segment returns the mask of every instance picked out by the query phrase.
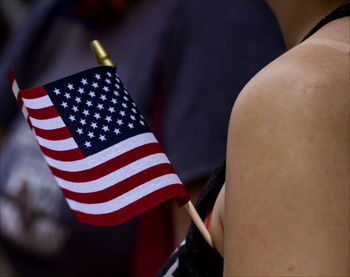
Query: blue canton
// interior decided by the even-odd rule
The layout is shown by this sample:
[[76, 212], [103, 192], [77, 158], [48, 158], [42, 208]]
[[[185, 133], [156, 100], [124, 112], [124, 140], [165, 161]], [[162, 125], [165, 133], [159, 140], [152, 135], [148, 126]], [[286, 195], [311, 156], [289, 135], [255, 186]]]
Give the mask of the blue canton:
[[113, 68], [104, 66], [90, 69], [45, 85], [44, 87], [68, 129], [84, 155], [88, 156], [98, 152], [130, 137], [149, 131], [143, 117], [137, 109], [135, 104]]

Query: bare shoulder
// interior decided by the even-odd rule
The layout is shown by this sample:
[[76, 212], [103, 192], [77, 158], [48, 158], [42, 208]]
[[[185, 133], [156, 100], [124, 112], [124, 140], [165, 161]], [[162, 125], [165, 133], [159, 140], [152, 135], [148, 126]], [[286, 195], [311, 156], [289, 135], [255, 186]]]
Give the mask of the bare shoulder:
[[[234, 106], [231, 118], [231, 125], [242, 123], [245, 119], [249, 119], [250, 124], [263, 124], [270, 125], [270, 120], [276, 123], [287, 124], [283, 127], [298, 126], [302, 128], [306, 124], [318, 124], [321, 120], [325, 125], [329, 123], [333, 124], [336, 116], [338, 123], [346, 123], [349, 106], [350, 68], [350, 44], [344, 44], [336, 49], [320, 39], [314, 39], [298, 46], [289, 51], [261, 70], [243, 89]], [[251, 121], [253, 115], [257, 117]]]
[[288, 275], [313, 276], [347, 276], [349, 272], [349, 191], [349, 89], [349, 51], [346, 47], [342, 50], [321, 41], [312, 43], [308, 41], [292, 49], [266, 67], [253, 78], [242, 91], [233, 108], [229, 130], [227, 157], [227, 171], [225, 191], [224, 240], [225, 276], [257, 275], [276, 276]]

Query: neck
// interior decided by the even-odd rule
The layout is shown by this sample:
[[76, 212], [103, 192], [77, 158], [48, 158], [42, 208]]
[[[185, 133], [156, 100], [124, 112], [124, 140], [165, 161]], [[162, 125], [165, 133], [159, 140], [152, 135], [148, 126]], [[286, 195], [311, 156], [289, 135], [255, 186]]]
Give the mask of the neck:
[[335, 9], [343, 4], [347, 3], [350, 1], [336, 0], [287, 0], [283, 1], [279, 0], [266, 0], [276, 16], [280, 26], [287, 48], [290, 49], [300, 42], [307, 33], [323, 18]]

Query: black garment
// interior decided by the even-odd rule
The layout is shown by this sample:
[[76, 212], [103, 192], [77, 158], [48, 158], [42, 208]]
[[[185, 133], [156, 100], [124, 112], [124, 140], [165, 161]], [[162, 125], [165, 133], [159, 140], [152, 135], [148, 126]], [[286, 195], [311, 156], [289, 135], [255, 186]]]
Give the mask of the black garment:
[[313, 27], [303, 39], [302, 41], [306, 40], [308, 38], [316, 32], [325, 25], [330, 22], [337, 19], [344, 17], [350, 16], [350, 3], [340, 6], [320, 21], [317, 25]]
[[[170, 257], [158, 273], [157, 277], [184, 277], [188, 276], [195, 277], [207, 277], [222, 276], [223, 272], [223, 259], [217, 251], [210, 246], [208, 244], [193, 223], [192, 223], [187, 234], [186, 239], [175, 251]], [[221, 188], [225, 181], [225, 164], [224, 166], [216, 170], [202, 192], [196, 205], [197, 210], [202, 219], [204, 218], [219, 194]], [[350, 16], [350, 3], [339, 7], [319, 22], [305, 37], [302, 41], [303, 41], [312, 35], [329, 22], [343, 17]]]
[[[175, 251], [170, 257], [166, 263], [159, 272], [157, 276], [162, 277], [180, 276], [183, 277], [209, 277], [222, 276], [223, 272], [223, 259], [219, 253], [208, 244], [193, 223], [192, 223], [187, 234], [186, 239]], [[201, 218], [205, 217], [207, 212], [215, 201], [225, 181], [225, 164], [223, 166], [215, 170], [215, 171], [202, 192], [196, 204], [196, 208]]]

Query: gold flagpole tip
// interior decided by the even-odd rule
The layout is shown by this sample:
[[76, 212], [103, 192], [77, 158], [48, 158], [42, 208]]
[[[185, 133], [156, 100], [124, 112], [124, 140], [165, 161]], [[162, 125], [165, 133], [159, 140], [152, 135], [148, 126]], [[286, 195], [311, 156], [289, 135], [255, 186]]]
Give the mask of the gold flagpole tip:
[[105, 50], [104, 48], [98, 40], [93, 40], [90, 44], [90, 45], [98, 63], [103, 66], [110, 66], [116, 68], [116, 67], [115, 63], [111, 60], [108, 54]]

